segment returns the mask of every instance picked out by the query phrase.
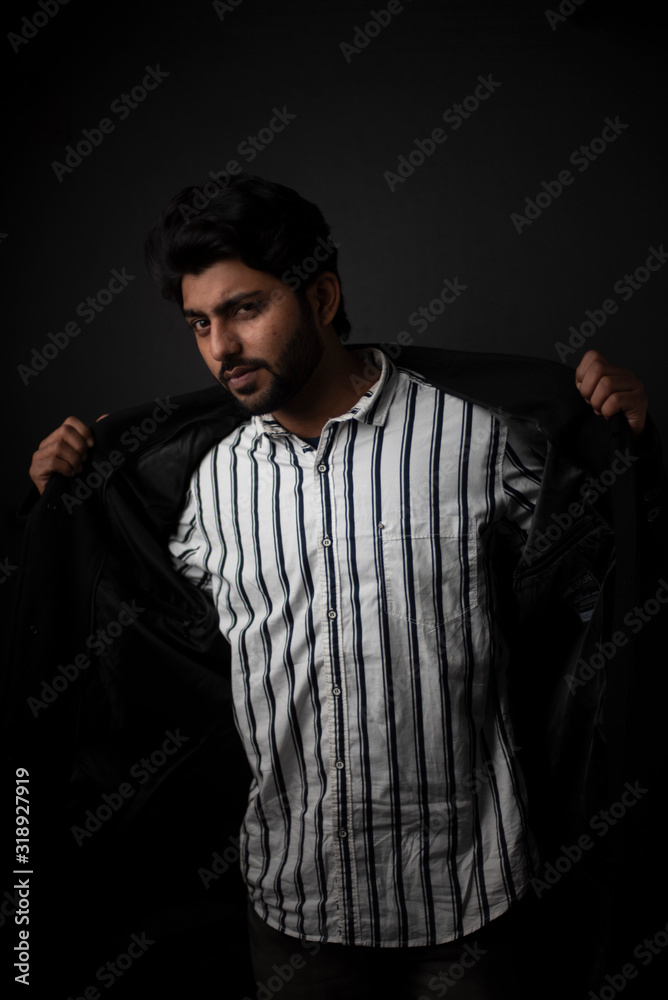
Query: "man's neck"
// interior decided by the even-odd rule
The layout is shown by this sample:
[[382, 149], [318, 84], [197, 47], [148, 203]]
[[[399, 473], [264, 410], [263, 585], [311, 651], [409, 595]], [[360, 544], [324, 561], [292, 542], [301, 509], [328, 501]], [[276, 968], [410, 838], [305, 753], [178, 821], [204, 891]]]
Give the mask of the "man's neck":
[[291, 400], [289, 405], [271, 414], [286, 430], [303, 438], [317, 438], [327, 421], [348, 411], [380, 377], [380, 369], [364, 360], [364, 352], [353, 348], [349, 350], [339, 343], [324, 352], [317, 367], [307, 385]]

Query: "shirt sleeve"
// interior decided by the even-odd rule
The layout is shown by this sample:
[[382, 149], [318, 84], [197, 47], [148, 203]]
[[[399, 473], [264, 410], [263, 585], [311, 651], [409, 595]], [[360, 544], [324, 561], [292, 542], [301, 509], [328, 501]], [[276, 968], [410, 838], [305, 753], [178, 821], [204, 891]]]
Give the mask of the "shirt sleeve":
[[193, 477], [177, 527], [171, 536], [168, 544], [173, 564], [177, 572], [184, 576], [198, 588], [212, 593], [212, 578], [206, 567], [206, 559], [209, 548], [206, 538], [201, 526], [199, 506], [199, 498], [196, 486], [196, 478]]

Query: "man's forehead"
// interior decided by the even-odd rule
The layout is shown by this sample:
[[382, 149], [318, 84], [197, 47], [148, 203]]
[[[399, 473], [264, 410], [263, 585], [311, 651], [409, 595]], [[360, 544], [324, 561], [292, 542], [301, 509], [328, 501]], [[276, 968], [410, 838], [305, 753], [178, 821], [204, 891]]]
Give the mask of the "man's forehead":
[[238, 261], [225, 260], [212, 265], [199, 274], [185, 274], [181, 281], [181, 289], [185, 310], [205, 301], [209, 304], [234, 304], [244, 297], [257, 294], [276, 285], [278, 281], [273, 275], [252, 269]]

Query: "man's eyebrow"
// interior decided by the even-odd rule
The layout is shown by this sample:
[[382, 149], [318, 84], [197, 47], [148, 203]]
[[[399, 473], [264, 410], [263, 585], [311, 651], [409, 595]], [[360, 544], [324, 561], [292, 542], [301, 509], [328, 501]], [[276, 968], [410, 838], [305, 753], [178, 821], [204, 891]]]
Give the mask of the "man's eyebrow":
[[[262, 293], [261, 289], [251, 291], [242, 292], [223, 300], [213, 308], [213, 314], [219, 316], [229, 313], [230, 310], [245, 299]], [[189, 308], [183, 310], [184, 317], [192, 317], [204, 315], [203, 311]]]

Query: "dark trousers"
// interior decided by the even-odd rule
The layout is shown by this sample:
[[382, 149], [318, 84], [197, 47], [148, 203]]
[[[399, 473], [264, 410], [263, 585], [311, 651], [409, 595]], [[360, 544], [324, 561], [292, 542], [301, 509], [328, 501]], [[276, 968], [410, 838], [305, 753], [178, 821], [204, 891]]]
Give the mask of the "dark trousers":
[[372, 996], [382, 1000], [436, 1000], [444, 997], [448, 1000], [509, 1000], [518, 996], [512, 957], [515, 917], [514, 909], [472, 934], [453, 942], [439, 945], [395, 948], [365, 947], [307, 941], [280, 933], [261, 920], [249, 903], [248, 916], [250, 946], [255, 986], [251, 1000], [365, 1000]]

